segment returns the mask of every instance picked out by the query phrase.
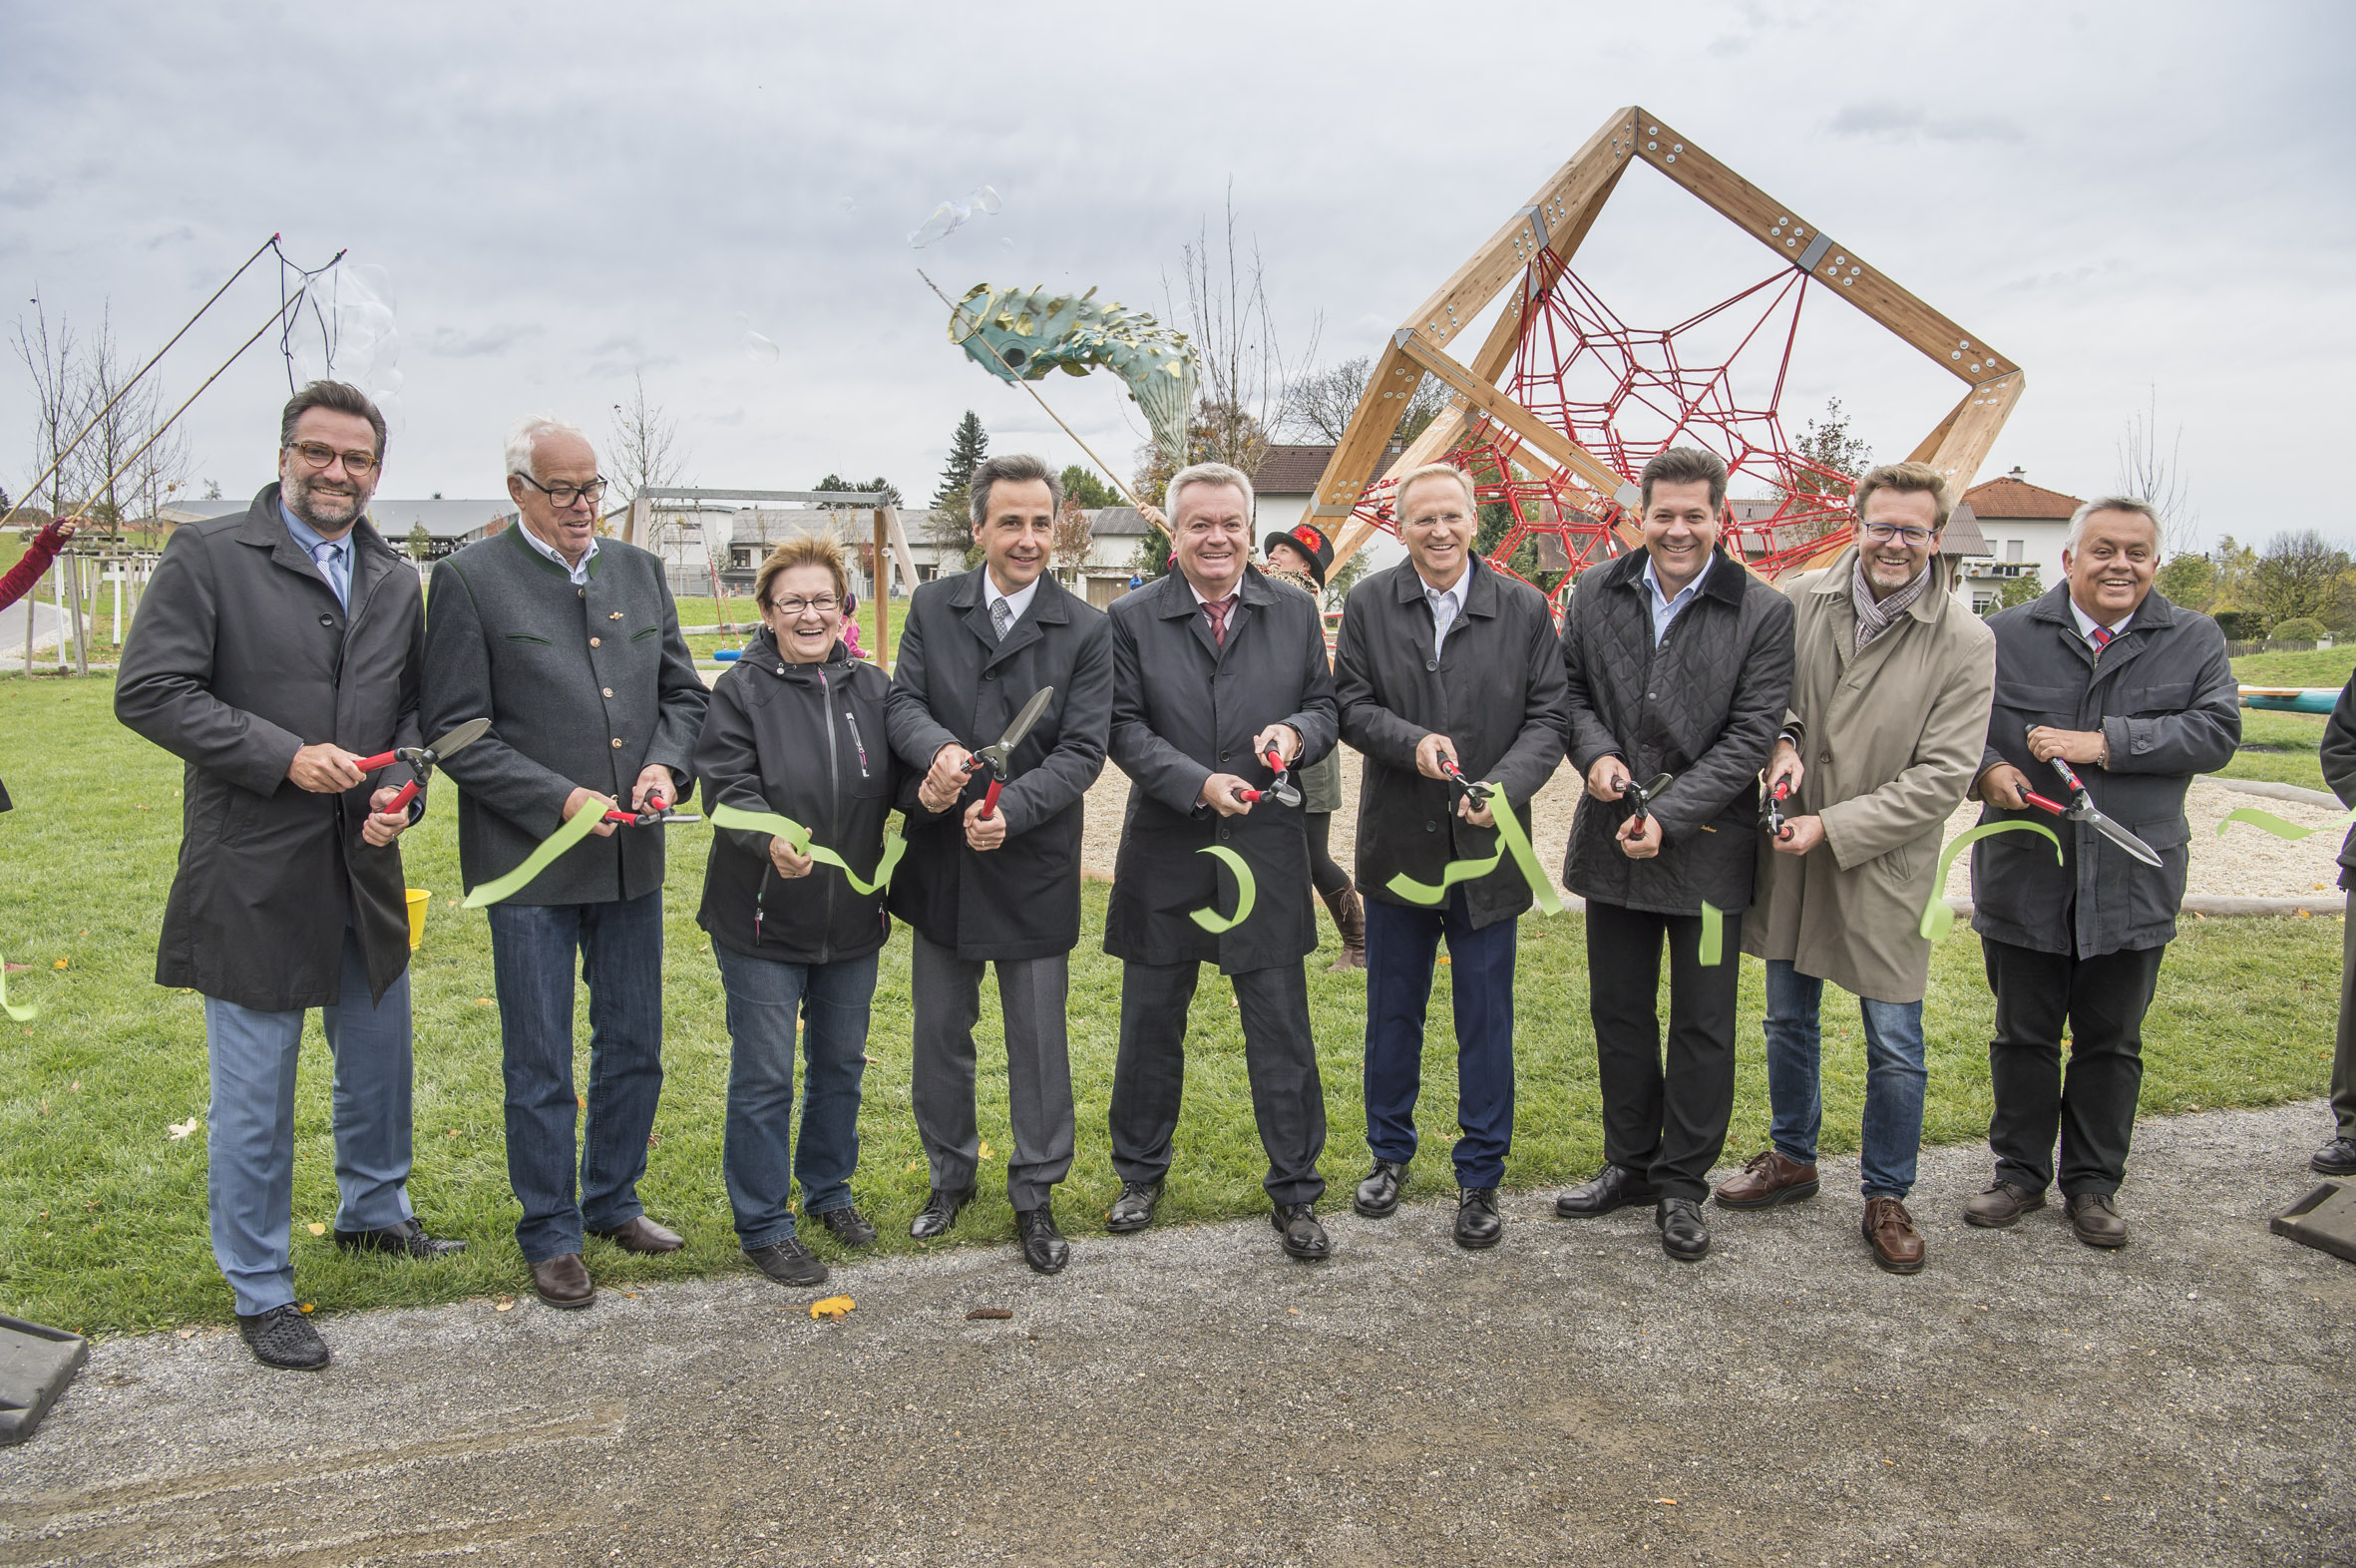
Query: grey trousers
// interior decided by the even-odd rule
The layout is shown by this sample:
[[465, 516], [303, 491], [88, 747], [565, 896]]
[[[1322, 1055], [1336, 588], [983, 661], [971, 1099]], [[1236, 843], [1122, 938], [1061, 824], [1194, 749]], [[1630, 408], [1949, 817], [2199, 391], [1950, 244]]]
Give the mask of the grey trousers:
[[[1014, 1146], [1007, 1161], [1007, 1199], [1017, 1211], [1040, 1207], [1068, 1172], [1076, 1142], [1066, 1026], [1067, 955], [1032, 960], [995, 962], [1008, 1073], [1008, 1107]], [[975, 1183], [981, 1155], [976, 1118], [976, 1050], [973, 1031], [979, 1019], [983, 961], [964, 961], [912, 930], [912, 1105], [936, 1190], [958, 1192]]]
[[2335, 1057], [2330, 1077], [2329, 1104], [2334, 1116], [2336, 1137], [2356, 1139], [2356, 919], [2346, 923], [2343, 940], [2343, 973]]

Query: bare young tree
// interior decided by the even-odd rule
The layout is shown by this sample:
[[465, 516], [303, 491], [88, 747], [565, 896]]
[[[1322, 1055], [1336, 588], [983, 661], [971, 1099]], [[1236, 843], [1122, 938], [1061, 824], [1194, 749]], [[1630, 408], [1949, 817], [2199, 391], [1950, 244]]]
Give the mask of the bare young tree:
[[2147, 407], [2131, 415], [2119, 441], [2118, 491], [2122, 494], [2151, 502], [2162, 520], [2164, 552], [2170, 556], [2191, 552], [2195, 547], [2198, 515], [2189, 502], [2189, 490], [2180, 466], [2181, 424], [2162, 438], [2157, 414], [2157, 383], [2149, 385]]
[[158, 384], [151, 380], [126, 388], [136, 369], [124, 363], [112, 333], [111, 314], [103, 311], [99, 327], [85, 354], [82, 367], [88, 407], [103, 411], [86, 445], [93, 469], [92, 484], [104, 486], [104, 493], [91, 498], [100, 515], [117, 528], [136, 517], [151, 519], [188, 484], [193, 458], [184, 430], [177, 426], [158, 433], [166, 414]]
[[1247, 256], [1239, 240], [1231, 184], [1225, 211], [1222, 245], [1216, 252], [1208, 240], [1207, 223], [1182, 253], [1182, 268], [1189, 333], [1200, 359], [1203, 387], [1198, 414], [1199, 448], [1189, 458], [1226, 462], [1255, 477], [1266, 454], [1270, 432], [1282, 414], [1288, 376], [1265, 286], [1265, 269], [1255, 242]]
[[[1340, 444], [1363, 399], [1374, 362], [1362, 354], [1322, 370], [1312, 370], [1289, 382], [1279, 422], [1279, 432], [1315, 443]], [[1422, 376], [1389, 436], [1392, 441], [1412, 441], [1454, 404], [1445, 385], [1427, 374]]]
[[622, 500], [634, 499], [648, 489], [675, 485], [683, 469], [686, 455], [679, 438], [677, 422], [667, 415], [662, 405], [648, 401], [641, 373], [634, 373], [630, 400], [613, 405], [607, 457], [610, 471], [606, 476], [623, 494]]
[[[53, 333], [44, 305], [36, 293], [34, 317], [30, 325], [20, 313], [13, 327], [12, 348], [32, 378], [35, 412], [29, 482], [44, 470], [57, 469], [47, 483], [49, 511], [56, 516], [73, 510], [86, 495], [89, 478], [87, 460], [79, 450], [69, 458], [64, 453], [85, 425], [91, 412], [80, 353], [69, 322], [62, 316]], [[37, 493], [29, 490], [24, 500], [34, 502]]]

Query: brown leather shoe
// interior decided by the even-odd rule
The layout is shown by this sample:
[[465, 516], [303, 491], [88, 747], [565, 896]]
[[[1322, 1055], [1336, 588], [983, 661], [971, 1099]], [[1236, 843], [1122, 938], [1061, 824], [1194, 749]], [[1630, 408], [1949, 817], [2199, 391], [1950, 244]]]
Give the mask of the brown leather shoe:
[[2045, 1207], [2047, 1200], [2043, 1191], [2034, 1192], [2000, 1179], [1965, 1204], [1964, 1218], [1969, 1225], [1985, 1228], [2009, 1228], [2025, 1214]]
[[2065, 1203], [2068, 1220], [2078, 1239], [2086, 1245], [2107, 1249], [2123, 1247], [2130, 1241], [2128, 1224], [2119, 1213], [2112, 1194], [2084, 1193], [2066, 1196]]
[[653, 1255], [675, 1252], [683, 1247], [683, 1239], [677, 1234], [641, 1215], [633, 1218], [620, 1227], [589, 1233], [613, 1243], [628, 1252]]
[[593, 1303], [595, 1291], [580, 1254], [566, 1254], [531, 1265], [534, 1290], [543, 1302], [552, 1307], [562, 1309], [586, 1308]]
[[1771, 1148], [1753, 1158], [1741, 1174], [1716, 1187], [1717, 1202], [1723, 1207], [1740, 1210], [1761, 1209], [1816, 1197], [1820, 1187], [1815, 1164], [1795, 1162]]
[[1889, 1273], [1908, 1275], [1920, 1272], [1926, 1259], [1924, 1241], [1900, 1199], [1886, 1196], [1876, 1196], [1865, 1199], [1862, 1232], [1877, 1265]]

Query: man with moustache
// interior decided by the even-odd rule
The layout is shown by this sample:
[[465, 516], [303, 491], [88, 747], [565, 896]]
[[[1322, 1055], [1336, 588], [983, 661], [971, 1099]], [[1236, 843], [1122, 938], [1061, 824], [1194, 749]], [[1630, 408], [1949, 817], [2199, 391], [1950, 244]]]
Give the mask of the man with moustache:
[[1759, 1209], [1814, 1197], [1819, 1187], [1815, 1160], [1821, 1116], [1819, 1012], [1826, 980], [1860, 998], [1867, 1064], [1862, 1137], [1862, 1235], [1876, 1265], [1906, 1275], [1924, 1267], [1924, 1240], [1904, 1205], [1914, 1183], [1926, 1084], [1922, 1010], [1931, 947], [1917, 929], [1934, 884], [1944, 828], [1978, 771], [1995, 673], [1994, 637], [1953, 593], [1952, 560], [1938, 551], [1952, 503], [1946, 482], [1929, 466], [1909, 462], [1872, 469], [1855, 490], [1855, 543], [1823, 570], [1797, 576], [1783, 588], [1795, 610], [1795, 672], [1789, 710], [1767, 772], [1767, 789], [1790, 791], [1758, 854], [1761, 910], [1746, 925], [1745, 950], [1767, 961], [1765, 1024], [1773, 1144], [1716, 1192], [1727, 1209]]
[[[491, 718], [490, 731], [442, 764], [460, 787], [459, 847], [462, 876], [470, 888], [517, 870], [537, 846], [578, 813], [684, 800], [694, 786], [691, 760], [710, 695], [692, 666], [659, 557], [595, 532], [605, 485], [587, 436], [555, 418], [526, 418], [506, 440], [507, 485], [522, 522], [439, 563], [432, 576], [424, 696], [430, 735], [477, 715]], [[595, 1289], [584, 1260], [585, 1232], [635, 1254], [668, 1254], [684, 1245], [676, 1233], [646, 1216], [638, 1194], [661, 1086], [664, 830], [604, 824], [488, 912], [501, 1016], [509, 1172], [522, 1212], [516, 1235], [541, 1301], [567, 1310], [591, 1306]], [[575, 974], [589, 986], [590, 1062], [576, 1186]]]
[[124, 724], [185, 760], [184, 843], [160, 933], [157, 981], [203, 995], [209, 1072], [207, 1201], [214, 1258], [232, 1289], [240, 1335], [262, 1365], [298, 1371], [325, 1368], [331, 1353], [295, 1303], [289, 1249], [296, 1069], [306, 1013], [317, 1006], [332, 1055], [338, 1248], [426, 1260], [462, 1251], [465, 1243], [433, 1239], [414, 1216], [405, 1185], [412, 1167], [412, 1031], [405, 881], [397, 838], [424, 808], [385, 809], [414, 774], [402, 763], [363, 775], [358, 760], [420, 742], [419, 685], [424, 620], [416, 573], [363, 516], [385, 458], [385, 420], [358, 388], [320, 380], [295, 393], [282, 410], [278, 482], [260, 490], [247, 512], [181, 527], [166, 549], [123, 653], [114, 706]]
[[[1359, 1214], [1383, 1218], [1397, 1209], [1414, 1152], [1425, 1014], [1438, 943], [1447, 941], [1457, 1049], [1457, 1138], [1451, 1151], [1459, 1192], [1453, 1239], [1468, 1250], [1494, 1246], [1503, 1236], [1496, 1196], [1511, 1143], [1514, 1110], [1513, 989], [1518, 918], [1532, 903], [1532, 889], [1510, 855], [1481, 878], [1455, 885], [1438, 906], [1412, 904], [1389, 890], [1397, 875], [1437, 886], [1448, 863], [1496, 855], [1495, 810], [1513, 810], [1528, 832], [1529, 802], [1560, 764], [1566, 673], [1546, 597], [1472, 555], [1478, 513], [1470, 476], [1443, 462], [1415, 469], [1397, 482], [1394, 513], [1409, 560], [1366, 578], [1347, 599], [1335, 663], [1342, 736], [1366, 757], [1357, 838], [1358, 876], [1366, 892], [1369, 988], [1364, 1069], [1368, 1141], [1374, 1165], [1354, 1196]], [[1449, 774], [1496, 784], [1496, 792], [1478, 803]]]
[[[919, 795], [933, 820], [908, 823], [909, 853], [893, 882], [889, 910], [912, 927], [913, 1106], [930, 1167], [931, 1193], [909, 1230], [919, 1240], [945, 1235], [975, 1195], [982, 1149], [976, 1120], [977, 1025], [984, 968], [994, 965], [1005, 1046], [1012, 1141], [1005, 1182], [1023, 1261], [1041, 1275], [1062, 1271], [1070, 1253], [1052, 1215], [1051, 1196], [1068, 1171], [1076, 1142], [1065, 1014], [1070, 951], [1078, 942], [1084, 797], [1104, 763], [1112, 690], [1111, 638], [1105, 614], [1066, 590], [1047, 570], [1062, 493], [1057, 475], [1037, 456], [987, 458], [970, 477], [972, 528], [983, 565], [918, 588], [901, 632], [887, 714], [891, 745], [904, 763], [928, 774]], [[1013, 753], [995, 809], [983, 815], [991, 773], [974, 754], [996, 743], [1027, 702], [1047, 686], [1056, 693]]]
[[[1109, 1116], [1114, 1168], [1124, 1184], [1107, 1217], [1112, 1231], [1142, 1230], [1163, 1194], [1181, 1102], [1188, 1010], [1205, 961], [1229, 975], [1240, 1010], [1255, 1115], [1270, 1166], [1264, 1184], [1286, 1253], [1305, 1262], [1330, 1257], [1332, 1243], [1315, 1216], [1326, 1122], [1302, 961], [1318, 947], [1302, 810], [1256, 792], [1272, 778], [1264, 759], [1272, 747], [1287, 764], [1316, 763], [1338, 738], [1333, 683], [1318, 605], [1304, 590], [1271, 580], [1249, 564], [1253, 502], [1249, 478], [1224, 463], [1182, 468], [1165, 489], [1175, 568], [1157, 583], [1117, 599], [1111, 608], [1115, 676], [1110, 755], [1132, 781], [1105, 933], [1105, 952], [1124, 961], [1120, 1038]], [[1258, 885], [1253, 912], [1224, 932], [1205, 931], [1194, 912], [1232, 917], [1241, 891], [1209, 847], [1239, 856]]]
[[[1587, 780], [1566, 856], [1565, 884], [1585, 898], [1590, 1006], [1597, 1044], [1607, 1163], [1595, 1179], [1557, 1198], [1558, 1216], [1595, 1217], [1633, 1203], [1652, 1203], [1665, 1252], [1683, 1262], [1706, 1257], [1711, 1239], [1700, 1207], [1734, 1107], [1736, 999], [1744, 913], [1752, 901], [1760, 774], [1784, 719], [1792, 680], [1792, 603], [1717, 548], [1729, 476], [1724, 462], [1700, 448], [1669, 448], [1640, 475], [1642, 549], [1584, 575], [1570, 603], [1561, 637], [1567, 677], [1567, 752]], [[1656, 1000], [1663, 939], [1671, 945], [1671, 1008], [1665, 1060]], [[1715, 963], [1703, 963], [1704, 905], [1721, 912], [1723, 950]], [[1673, 781], [1643, 809], [1628, 794], [1664, 773]]]
[[[1973, 1226], [2007, 1228], [2044, 1203], [2057, 1174], [2072, 1232], [2089, 1247], [2119, 1248], [2130, 1236], [2117, 1205], [2142, 1081], [2141, 1028], [2186, 883], [2189, 831], [2182, 804], [2192, 775], [2220, 769], [2235, 753], [2240, 730], [2238, 688], [2218, 625], [2208, 616], [2174, 605], [2153, 588], [2163, 542], [2157, 510], [2142, 499], [2107, 496], [2074, 513], [2064, 547], [2064, 581], [2039, 598], [1989, 618], [1996, 641], [1996, 691], [1976, 791], [1987, 806], [1982, 822], [2039, 821], [2060, 835], [2063, 862], [2039, 835], [2003, 833], [1973, 845], [1974, 920], [1997, 1008], [1991, 1054], [1993, 1181], [1963, 1212]], [[2065, 793], [2055, 756], [2073, 765], [2097, 808], [2158, 854], [2159, 868], [2140, 862], [2085, 821], [2057, 821], [2024, 798]]]

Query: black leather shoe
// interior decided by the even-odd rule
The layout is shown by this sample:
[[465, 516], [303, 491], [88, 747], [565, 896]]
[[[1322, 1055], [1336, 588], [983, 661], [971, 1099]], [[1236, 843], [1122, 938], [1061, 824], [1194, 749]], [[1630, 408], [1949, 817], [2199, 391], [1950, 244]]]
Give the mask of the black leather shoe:
[[1711, 1244], [1710, 1232], [1697, 1200], [1682, 1198], [1665, 1198], [1658, 1201], [1656, 1219], [1665, 1252], [1674, 1259], [1685, 1262], [1699, 1261], [1708, 1254]]
[[1026, 1265], [1040, 1275], [1052, 1275], [1062, 1271], [1069, 1259], [1068, 1244], [1056, 1227], [1049, 1205], [1043, 1204], [1034, 1209], [1015, 1211], [1017, 1234], [1021, 1252]]
[[1395, 1212], [1407, 1181], [1408, 1162], [1387, 1160], [1376, 1157], [1369, 1175], [1357, 1186], [1354, 1197], [1354, 1210], [1363, 1217], [1385, 1218]]
[[810, 1219], [820, 1224], [843, 1245], [855, 1248], [863, 1248], [875, 1242], [878, 1233], [873, 1224], [852, 1205], [844, 1205], [810, 1215]]
[[1658, 1203], [1660, 1196], [1644, 1176], [1625, 1167], [1607, 1164], [1594, 1179], [1557, 1197], [1554, 1210], [1560, 1218], [1596, 1217], [1627, 1206]]
[[333, 1235], [339, 1250], [390, 1253], [416, 1260], [427, 1260], [464, 1253], [467, 1244], [463, 1241], [439, 1239], [427, 1233], [419, 1220], [413, 1217], [396, 1226], [370, 1231], [349, 1232], [339, 1229]]
[[928, 1201], [911, 1222], [909, 1233], [913, 1239], [934, 1239], [946, 1234], [954, 1225], [962, 1209], [974, 1199], [977, 1188], [970, 1185], [959, 1192], [947, 1192], [937, 1188], [931, 1190]]
[[282, 1370], [320, 1371], [329, 1365], [330, 1353], [326, 1345], [296, 1305], [289, 1303], [256, 1315], [236, 1315], [239, 1332], [255, 1359], [265, 1366]]
[[763, 1247], [744, 1250], [744, 1256], [774, 1282], [790, 1288], [812, 1287], [824, 1283], [829, 1277], [829, 1270], [798, 1237], [789, 1237]]
[[1150, 1182], [1124, 1182], [1121, 1192], [1106, 1213], [1107, 1231], [1118, 1234], [1134, 1233], [1151, 1224], [1159, 1201], [1165, 1190], [1163, 1181]]
[[2310, 1159], [2310, 1169], [2319, 1174], [2334, 1176], [2356, 1175], [2356, 1138], [2336, 1137], [2319, 1149]]
[[1312, 1204], [1275, 1205], [1271, 1221], [1282, 1237], [1284, 1250], [1292, 1257], [1301, 1261], [1323, 1261], [1331, 1256], [1332, 1246], [1329, 1236], [1315, 1216]]
[[1454, 1239], [1457, 1245], [1468, 1250], [1480, 1250], [1494, 1246], [1501, 1240], [1503, 1227], [1494, 1187], [1460, 1189], [1459, 1206], [1453, 1229]]

